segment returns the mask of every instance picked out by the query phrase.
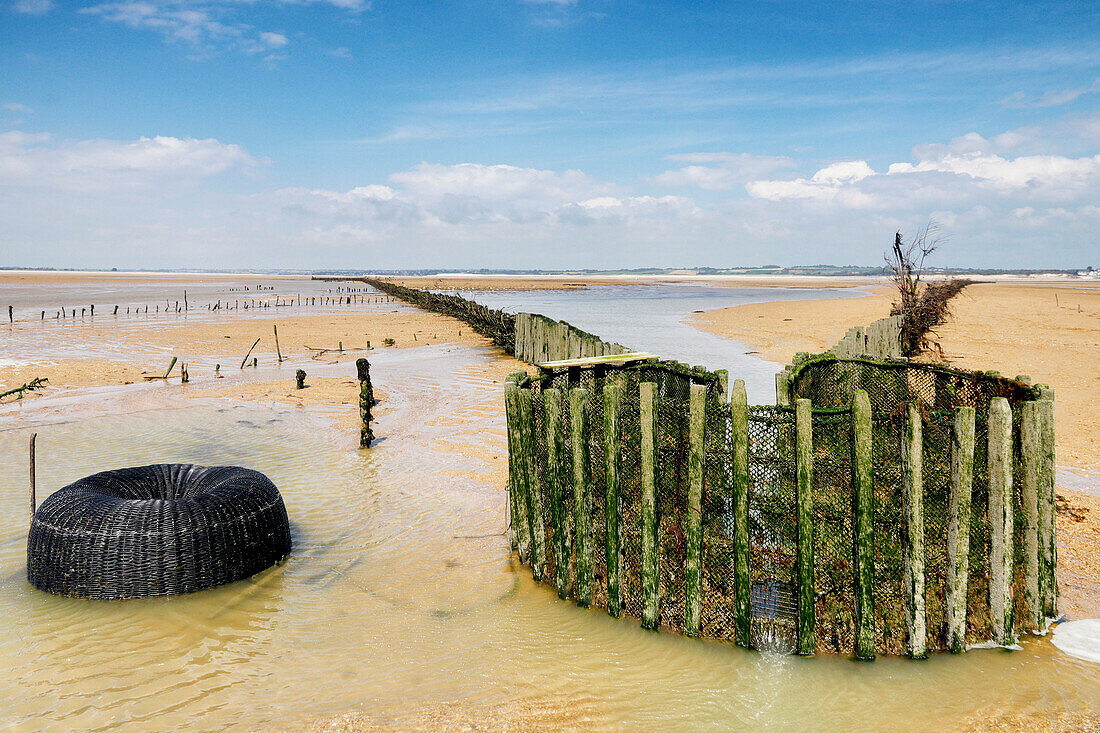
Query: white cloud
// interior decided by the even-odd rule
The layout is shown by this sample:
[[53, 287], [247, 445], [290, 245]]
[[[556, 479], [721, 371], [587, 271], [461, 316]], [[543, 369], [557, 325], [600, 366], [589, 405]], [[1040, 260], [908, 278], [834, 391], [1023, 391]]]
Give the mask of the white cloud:
[[266, 46], [270, 48], [280, 48], [285, 46], [288, 44], [288, 40], [286, 36], [281, 34], [269, 32], [262, 32], [260, 35], [260, 41]]
[[1100, 78], [1096, 78], [1091, 85], [1069, 89], [1048, 90], [1037, 97], [1030, 97], [1020, 90], [999, 101], [1004, 106], [1017, 109], [1050, 107], [1064, 105], [1074, 101], [1082, 96], [1093, 93], [1100, 92]]
[[32, 15], [44, 15], [54, 8], [53, 0], [16, 0], [13, 5], [15, 12]]
[[8, 103], [3, 105], [3, 109], [6, 111], [21, 114], [29, 114], [33, 112], [31, 108], [25, 105], [18, 103]]
[[876, 174], [865, 161], [859, 160], [834, 163], [819, 170], [810, 179], [800, 178], [792, 180], [759, 180], [748, 183], [746, 189], [752, 197], [776, 201], [786, 199], [810, 199], [834, 202], [856, 208], [867, 207], [873, 203], [873, 197], [853, 186], [859, 182]]
[[186, 182], [211, 177], [233, 168], [254, 166], [258, 162], [239, 145], [225, 144], [213, 139], [203, 140], [162, 136], [141, 138], [132, 141], [94, 140], [71, 142], [57, 142], [47, 133], [30, 134], [11, 131], [0, 134], [0, 182], [30, 187], [42, 187], [89, 191], [105, 191], [117, 188], [147, 185], [160, 181]]
[[732, 188], [780, 169], [793, 166], [795, 162], [788, 157], [766, 156], [759, 156], [746, 153], [692, 153], [665, 156], [667, 160], [694, 164], [679, 169], [666, 171], [651, 179], [653, 183], [664, 186], [694, 186], [709, 190], [719, 190]]

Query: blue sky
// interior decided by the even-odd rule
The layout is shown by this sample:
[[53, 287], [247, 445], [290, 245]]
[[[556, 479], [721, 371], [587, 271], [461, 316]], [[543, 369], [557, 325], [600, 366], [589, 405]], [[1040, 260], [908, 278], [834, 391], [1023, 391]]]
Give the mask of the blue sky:
[[78, 4], [52, 0], [0, 0], [0, 266], [391, 268], [725, 266], [777, 263], [877, 264], [895, 229], [910, 233], [932, 218], [949, 239], [934, 264], [1015, 267], [1100, 265], [1100, 13], [1094, 3], [881, 2], [813, 3], [694, 3], [569, 0], [408, 3], [356, 0], [149, 0]]

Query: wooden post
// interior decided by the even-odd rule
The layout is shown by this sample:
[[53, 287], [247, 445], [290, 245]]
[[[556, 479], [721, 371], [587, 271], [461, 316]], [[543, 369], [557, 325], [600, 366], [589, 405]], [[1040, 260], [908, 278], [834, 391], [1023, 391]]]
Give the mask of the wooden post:
[[617, 384], [610, 383], [603, 386], [604, 412], [605, 481], [606, 553], [608, 612], [612, 617], [619, 617], [622, 608], [621, 571], [620, 505], [621, 429], [620, 409], [623, 389]]
[[689, 437], [688, 476], [685, 513], [683, 525], [686, 541], [684, 567], [685, 633], [691, 636], [699, 636], [701, 624], [702, 586], [702, 499], [704, 487], [704, 462], [707, 385], [692, 383], [689, 392]]
[[562, 423], [562, 398], [560, 389], [551, 388], [543, 391], [545, 415], [544, 420], [547, 455], [546, 471], [549, 485], [555, 571], [555, 584], [559, 597], [564, 599], [568, 596], [570, 577], [570, 540], [564, 493], [567, 479], [567, 468], [564, 464], [564, 429]]
[[32, 520], [35, 513], [37, 504], [36, 501], [36, 441], [37, 433], [33, 433], [30, 438], [29, 443], [29, 472], [30, 494], [30, 513]]
[[1033, 632], [1044, 627], [1044, 616], [1039, 594], [1039, 566], [1040, 562], [1039, 539], [1039, 466], [1041, 450], [1041, 434], [1038, 401], [1028, 401], [1021, 404], [1020, 439], [1020, 456], [1022, 465], [1020, 495], [1023, 529], [1023, 553], [1025, 562], [1024, 581], [1024, 591], [1027, 620]]
[[1036, 409], [1037, 413], [1039, 445], [1038, 458], [1036, 469], [1037, 477], [1039, 564], [1039, 599], [1045, 619], [1057, 618], [1056, 548], [1055, 535], [1055, 497], [1054, 482], [1055, 460], [1054, 404], [1051, 399], [1041, 399]]
[[809, 399], [800, 398], [796, 402], [797, 514], [797, 553], [798, 609], [797, 624], [798, 652], [801, 656], [814, 654], [816, 644], [815, 628], [814, 589], [813, 472], [812, 420], [812, 405]]
[[273, 325], [275, 343], [277, 352], [277, 357], [278, 363], [282, 364], [283, 358], [281, 352], [278, 335], [277, 325]]
[[360, 448], [369, 448], [375, 437], [370, 425], [372, 419], [371, 412], [374, 400], [369, 368], [369, 361], [365, 358], [360, 358], [356, 360], [357, 376], [360, 383], [359, 410], [361, 422], [360, 441]]
[[641, 479], [641, 512], [642, 570], [641, 575], [643, 598], [642, 626], [647, 629], [656, 629], [659, 623], [660, 609], [659, 586], [659, 560], [657, 534], [658, 525], [656, 472], [657, 468], [657, 435], [658, 429], [657, 384], [649, 382], [639, 383], [641, 448], [640, 455]]
[[297, 369], [295, 374], [296, 382], [296, 389], [301, 389], [305, 388], [305, 379], [307, 375], [305, 371], [301, 369]]
[[260, 338], [257, 338], [248, 351], [242, 361], [240, 368], [243, 369], [247, 363], [248, 359], [256, 345], [260, 342]]
[[872, 418], [869, 398], [866, 390], [854, 390], [852, 409], [853, 478], [855, 579], [856, 583], [855, 605], [856, 609], [856, 625], [855, 654], [858, 659], [870, 660], [875, 658], [875, 620], [873, 586], [874, 582], [874, 549], [872, 447]]
[[745, 647], [751, 647], [751, 597], [749, 563], [749, 541], [748, 514], [750, 481], [748, 457], [748, 409], [745, 382], [739, 379], [734, 382], [730, 403], [731, 415], [731, 432], [730, 439], [732, 479], [735, 607], [735, 637], [738, 644]]
[[902, 540], [903, 587], [906, 605], [907, 653], [912, 658], [926, 658], [927, 652], [926, 614], [924, 571], [924, 534], [922, 462], [922, 414], [916, 403], [910, 402], [907, 406], [907, 419], [902, 443], [903, 503]]
[[[506, 418], [508, 435], [509, 463], [509, 497], [511, 548], [518, 552], [521, 560], [530, 559], [531, 547], [530, 525], [527, 516], [527, 500], [526, 473], [524, 469], [524, 446], [522, 438], [522, 430], [518, 402], [520, 389], [515, 381], [509, 381], [506, 391]], [[516, 372], [508, 379], [513, 380]]]
[[790, 374], [786, 368], [775, 374], [776, 390], [776, 404], [779, 406], [790, 406], [789, 391], [789, 380]]
[[1011, 409], [1006, 398], [1000, 397], [991, 399], [988, 421], [989, 518], [991, 526], [990, 575], [990, 612], [995, 643], [1008, 646], [1014, 643], [1013, 614], [1011, 587], [1013, 572], [1013, 488], [1012, 484], [1013, 464], [1012, 421]]
[[719, 369], [714, 372], [718, 378], [718, 389], [720, 402], [724, 403], [728, 403], [729, 399], [729, 391], [728, 370], [723, 369]]
[[536, 442], [533, 413], [533, 395], [530, 389], [517, 390], [518, 419], [520, 430], [522, 464], [525, 492], [521, 498], [526, 502], [526, 513], [529, 525], [529, 533], [531, 540], [530, 561], [533, 579], [539, 583], [543, 580], [546, 570], [546, 532], [536, 454]]
[[951, 458], [951, 480], [949, 492], [948, 567], [946, 591], [947, 639], [948, 649], [953, 653], [962, 653], [966, 647], [967, 626], [968, 566], [975, 431], [975, 411], [973, 407], [961, 406], [956, 408], [952, 435]]
[[576, 569], [575, 592], [577, 603], [584, 608], [590, 606], [592, 601], [594, 570], [594, 560], [591, 533], [592, 496], [589, 441], [589, 423], [586, 410], [589, 392], [582, 388], [570, 389], [570, 412], [574, 497], [574, 527], [576, 554]]

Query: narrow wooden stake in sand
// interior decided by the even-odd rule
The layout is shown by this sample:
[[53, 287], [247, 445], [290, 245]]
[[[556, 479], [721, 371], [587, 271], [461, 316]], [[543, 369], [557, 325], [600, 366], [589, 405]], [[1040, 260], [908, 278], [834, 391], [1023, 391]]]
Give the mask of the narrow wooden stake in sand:
[[748, 510], [750, 481], [748, 455], [748, 408], [745, 382], [739, 379], [734, 382], [730, 401], [731, 421], [730, 435], [734, 558], [735, 616], [736, 642], [743, 647], [751, 647], [751, 588], [750, 584]]
[[1053, 562], [1050, 554], [1054, 549], [1049, 525], [1054, 514], [1053, 499], [1053, 403], [1045, 400], [1023, 402], [1020, 429], [1020, 447], [1023, 466], [1022, 475], [1021, 496], [1024, 524], [1025, 592], [1028, 621], [1034, 631], [1041, 631], [1045, 626], [1047, 617], [1053, 616], [1054, 594]]
[[262, 340], [258, 337], [252, 345], [246, 354], [242, 361], [240, 368], [243, 369], [248, 362], [248, 358], [251, 354], [256, 345]]
[[280, 348], [277, 327], [277, 325], [273, 325], [275, 343], [277, 352], [277, 357], [278, 363], [282, 363], [283, 359]]
[[1015, 642], [1011, 588], [1013, 569], [1013, 492], [1012, 475], [1013, 467], [1012, 414], [1007, 398], [999, 397], [991, 400], [988, 422], [989, 519], [991, 526], [990, 572], [990, 610], [994, 639], [1000, 645], [1009, 646]]
[[608, 612], [614, 618], [621, 614], [622, 604], [620, 559], [621, 555], [620, 520], [621, 423], [620, 410], [623, 391], [618, 384], [608, 383], [603, 386], [604, 416], [605, 477], [606, 556]]
[[658, 430], [657, 384], [647, 382], [639, 384], [641, 446], [640, 450], [641, 488], [641, 499], [642, 589], [643, 597], [642, 626], [647, 629], [657, 629], [660, 612], [659, 581], [659, 562], [657, 537], [658, 521], [656, 499], [657, 440]]
[[360, 441], [361, 448], [369, 448], [374, 439], [374, 435], [370, 425], [372, 418], [371, 412], [373, 405], [373, 389], [369, 372], [369, 363], [367, 359], [361, 358], [356, 361], [358, 382], [360, 382], [359, 409], [361, 422]]
[[699, 636], [701, 624], [702, 590], [702, 499], [704, 484], [704, 463], [707, 384], [694, 384], [690, 385], [689, 410], [689, 439], [687, 499], [683, 524], [686, 541], [684, 567], [685, 633], [692, 636]]
[[36, 441], [37, 433], [33, 433], [30, 438], [29, 443], [29, 472], [30, 494], [30, 513], [32, 520], [36, 510]]
[[903, 588], [906, 606], [907, 652], [911, 658], [925, 658], [927, 654], [924, 567], [924, 532], [922, 462], [922, 417], [919, 407], [911, 401], [907, 406], [907, 417], [902, 444], [903, 511], [902, 532], [902, 552]]
[[797, 559], [798, 601], [797, 624], [798, 654], [803, 655], [812, 655], [816, 648], [814, 595], [813, 500], [813, 455], [812, 432], [812, 405], [809, 399], [799, 398], [796, 402], [797, 545]]
[[965, 651], [967, 635], [966, 625], [968, 584], [969, 534], [971, 510], [975, 431], [975, 411], [973, 407], [962, 406], [956, 408], [952, 436], [951, 459], [951, 479], [949, 495], [948, 554], [948, 571], [946, 583], [947, 645], [952, 654]]
[[855, 389], [852, 406], [853, 469], [852, 473], [855, 513], [854, 522], [856, 601], [856, 624], [855, 655], [859, 659], [870, 660], [875, 658], [874, 567], [873, 482], [872, 465], [872, 423], [871, 406], [867, 392]]
[[590, 606], [592, 601], [595, 564], [591, 533], [592, 491], [590, 471], [589, 422], [586, 408], [590, 394], [588, 390], [574, 387], [569, 393], [571, 449], [572, 457], [574, 496], [574, 524], [576, 555], [575, 582], [574, 586], [577, 603], [584, 608]]
[[547, 449], [547, 459], [546, 472], [549, 487], [553, 545], [553, 552], [555, 567], [555, 584], [559, 598], [568, 598], [570, 575], [570, 539], [564, 492], [567, 480], [562, 419], [562, 397], [560, 389], [550, 388], [543, 391], [545, 438]]

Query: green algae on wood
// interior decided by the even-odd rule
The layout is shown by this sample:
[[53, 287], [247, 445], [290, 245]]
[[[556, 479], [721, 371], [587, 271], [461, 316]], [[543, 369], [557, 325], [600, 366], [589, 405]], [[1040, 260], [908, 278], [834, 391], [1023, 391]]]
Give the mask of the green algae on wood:
[[643, 600], [642, 627], [655, 630], [658, 626], [660, 613], [659, 582], [658, 528], [656, 471], [657, 467], [657, 433], [658, 427], [657, 384], [650, 382], [639, 384], [640, 407], [641, 521], [642, 559], [641, 575]]
[[564, 462], [565, 458], [564, 431], [562, 423], [562, 395], [560, 390], [551, 388], [543, 391], [545, 439], [547, 452], [546, 475], [548, 480], [552, 530], [553, 553], [555, 566], [554, 580], [559, 598], [567, 599], [570, 583], [570, 541], [565, 492], [567, 481], [567, 468]]
[[989, 592], [990, 613], [993, 631], [993, 640], [999, 645], [1010, 646], [1015, 641], [1011, 587], [1013, 576], [1013, 534], [1014, 528], [1013, 505], [1013, 456], [1012, 413], [1007, 399], [999, 397], [991, 400], [988, 419], [988, 448], [989, 502], [988, 511], [991, 528]]
[[621, 418], [622, 388], [617, 384], [610, 383], [603, 386], [604, 413], [605, 487], [605, 513], [606, 521], [605, 542], [607, 578], [608, 614], [618, 618], [622, 609], [620, 517], [621, 429]]
[[796, 404], [797, 537], [797, 562], [798, 604], [796, 621], [798, 650], [799, 655], [812, 655], [816, 647], [814, 597], [813, 492], [812, 403], [807, 399], [797, 399]]
[[923, 419], [919, 407], [911, 402], [906, 405], [907, 418], [902, 443], [902, 549], [903, 592], [905, 599], [907, 642], [907, 654], [912, 658], [925, 658], [927, 653], [926, 613], [925, 600], [923, 487], [922, 466], [923, 451], [922, 428]]
[[594, 557], [591, 532], [592, 495], [589, 441], [589, 425], [587, 406], [590, 392], [582, 388], [570, 389], [569, 399], [574, 497], [574, 526], [576, 557], [576, 568], [575, 592], [577, 603], [583, 607], [589, 607], [592, 603], [594, 571]]
[[360, 448], [369, 448], [375, 437], [370, 425], [372, 418], [371, 411], [374, 399], [369, 370], [369, 362], [365, 357], [356, 360], [357, 376], [360, 383], [359, 410], [361, 423], [360, 438]]
[[973, 407], [961, 406], [956, 409], [952, 428], [951, 461], [951, 475], [949, 492], [947, 552], [948, 556], [945, 609], [947, 624], [947, 647], [953, 653], [961, 653], [966, 649], [970, 534], [975, 432], [975, 411]]
[[735, 597], [734, 619], [736, 643], [747, 648], [752, 645], [751, 632], [751, 598], [749, 552], [749, 496], [750, 482], [748, 448], [748, 408], [745, 382], [739, 379], [734, 382], [730, 401], [731, 421], [730, 443], [733, 508], [734, 579]]
[[707, 391], [706, 384], [692, 384], [690, 388], [689, 409], [689, 437], [687, 498], [683, 523], [686, 541], [684, 565], [685, 633], [696, 637], [700, 632], [702, 602], [702, 502], [704, 478], [704, 449]]
[[872, 459], [872, 425], [870, 400], [866, 390], [854, 390], [852, 404], [852, 451], [853, 461], [852, 474], [854, 505], [855, 612], [855, 656], [860, 659], [870, 660], [875, 658], [874, 560], [873, 486]]
[[536, 460], [537, 442], [534, 419], [533, 395], [530, 389], [516, 389], [517, 399], [520, 446], [523, 459], [522, 465], [524, 490], [520, 499], [526, 503], [526, 513], [531, 541], [530, 562], [534, 580], [542, 582], [546, 571], [546, 536], [538, 469]]

